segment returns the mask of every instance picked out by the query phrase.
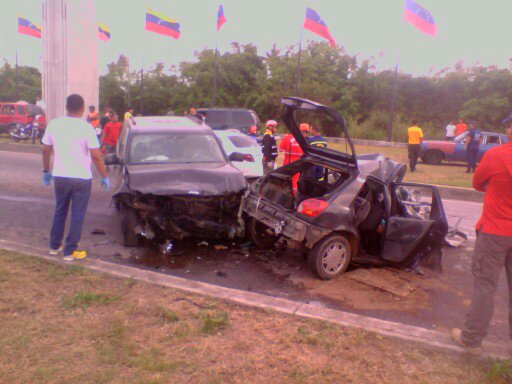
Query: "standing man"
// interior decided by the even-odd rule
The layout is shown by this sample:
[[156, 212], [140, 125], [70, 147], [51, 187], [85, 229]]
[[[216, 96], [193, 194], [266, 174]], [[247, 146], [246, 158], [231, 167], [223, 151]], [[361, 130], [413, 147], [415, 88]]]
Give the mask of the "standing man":
[[194, 106], [190, 106], [190, 107], [189, 111], [187, 115], [196, 119], [200, 121], [203, 121], [203, 116], [197, 112], [196, 108]]
[[[476, 226], [477, 238], [474, 249], [472, 265], [473, 281], [472, 301], [464, 325], [461, 329], [456, 328], [452, 330], [452, 339], [469, 353], [476, 356], [481, 353], [481, 345], [483, 338], [487, 335], [489, 324], [493, 315], [494, 297], [501, 269], [505, 266], [508, 282], [509, 296], [512, 297], [512, 119], [504, 119], [507, 125], [506, 132], [510, 142], [493, 148], [486, 152], [473, 177], [473, 186], [476, 190], [485, 192], [482, 216]], [[509, 305], [509, 337], [512, 338], [512, 298]]]
[[[320, 130], [316, 125], [311, 125], [310, 128], [311, 132], [311, 136], [307, 138], [307, 140], [310, 146], [325, 148], [327, 147], [327, 142], [321, 134]], [[324, 176], [324, 167], [317, 165], [311, 166], [311, 171], [314, 178], [318, 180], [323, 180]]]
[[277, 130], [278, 124], [275, 120], [268, 120], [266, 123], [266, 130], [262, 140], [263, 166], [263, 171], [265, 175], [274, 169], [275, 163], [278, 153], [278, 149], [274, 134]]
[[102, 130], [100, 124], [100, 116], [98, 112], [96, 111], [94, 106], [89, 106], [89, 112], [87, 116], [87, 122], [89, 122], [92, 126], [93, 127], [98, 140], [99, 141], [101, 136]]
[[[293, 134], [289, 133], [282, 138], [279, 145], [279, 151], [284, 153], [283, 165], [286, 165], [298, 160], [303, 156], [303, 152], [300, 146], [294, 137]], [[292, 176], [291, 185], [292, 183], [292, 192], [295, 196], [298, 186], [298, 180], [301, 173], [297, 173]], [[310, 128], [308, 123], [301, 123], [299, 127], [302, 135], [307, 139], [307, 136]]]
[[[53, 177], [55, 190], [56, 206], [50, 236], [50, 255], [57, 255], [62, 248], [62, 244], [68, 211], [71, 204], [71, 221], [63, 252], [65, 262], [86, 257], [86, 251], [77, 250], [90, 195], [92, 183], [91, 158], [102, 177], [101, 185], [107, 192], [109, 188], [109, 182], [99, 150], [99, 144], [91, 125], [82, 120], [84, 109], [84, 100], [79, 94], [73, 94], [67, 97], [66, 105], [67, 115], [51, 121], [42, 140], [44, 145], [43, 152], [43, 168], [42, 179], [44, 185], [49, 186]], [[54, 156], [53, 175], [50, 169], [50, 159], [53, 151]]]
[[136, 123], [133, 116], [134, 111], [132, 107], [128, 107], [128, 109], [126, 113], [124, 115], [124, 121], [130, 121], [128, 122], [132, 125], [136, 125]]
[[455, 132], [456, 128], [455, 124], [453, 120], [450, 120], [449, 124], [446, 126], [445, 131], [446, 129], [446, 134], [445, 139], [448, 141], [452, 141], [455, 136]]
[[421, 129], [418, 125], [417, 120], [413, 120], [410, 127], [408, 129], [408, 156], [410, 164], [410, 171], [415, 173], [418, 157], [420, 156], [421, 146], [423, 139], [423, 134]]
[[[109, 116], [110, 120], [105, 126], [102, 133], [101, 139], [101, 143], [103, 151], [103, 155], [107, 155], [111, 153], [115, 153], [117, 145], [118, 138], [121, 130], [121, 124], [118, 120], [118, 113], [111, 112]], [[107, 172], [109, 170], [109, 166], [107, 164], [106, 168]]]
[[457, 136], [463, 133], [467, 130], [467, 126], [464, 122], [462, 118], [461, 117], [458, 121], [458, 123], [456, 126], [455, 132], [455, 136]]
[[466, 173], [474, 173], [476, 168], [478, 152], [479, 152], [479, 148], [481, 141], [481, 134], [479, 130], [477, 130], [475, 122], [470, 122], [470, 128], [466, 139], [467, 149], [466, 147], [467, 157], [467, 169]]

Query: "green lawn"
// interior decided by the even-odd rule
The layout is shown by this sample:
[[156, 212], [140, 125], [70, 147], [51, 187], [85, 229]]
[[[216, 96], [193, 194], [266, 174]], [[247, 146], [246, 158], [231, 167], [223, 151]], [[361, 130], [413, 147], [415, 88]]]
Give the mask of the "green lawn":
[[129, 279], [120, 279], [88, 271], [77, 264], [66, 266], [57, 265], [24, 255], [0, 250], [0, 383], [11, 383], [218, 383], [422, 383], [437, 384], [482, 383], [506, 384], [512, 372], [508, 363], [473, 361], [462, 355], [429, 349], [417, 344], [385, 337], [377, 334], [215, 300]]

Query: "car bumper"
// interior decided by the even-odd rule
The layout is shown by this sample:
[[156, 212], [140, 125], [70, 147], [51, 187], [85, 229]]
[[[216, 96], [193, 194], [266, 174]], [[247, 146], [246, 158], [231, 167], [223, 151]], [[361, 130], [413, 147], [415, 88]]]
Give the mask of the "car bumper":
[[295, 213], [291, 213], [284, 211], [268, 201], [253, 195], [248, 195], [242, 199], [242, 209], [244, 213], [259, 221], [274, 231], [276, 235], [281, 235], [286, 238], [302, 244], [308, 248], [312, 248], [318, 241], [333, 231], [310, 223], [297, 217]]

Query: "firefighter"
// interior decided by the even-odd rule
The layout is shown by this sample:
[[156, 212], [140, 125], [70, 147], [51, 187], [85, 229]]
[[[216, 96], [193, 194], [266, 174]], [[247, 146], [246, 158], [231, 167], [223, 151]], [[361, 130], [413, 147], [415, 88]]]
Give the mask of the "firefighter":
[[268, 120], [266, 123], [266, 130], [262, 141], [263, 165], [263, 169], [264, 175], [274, 170], [275, 163], [278, 153], [278, 149], [274, 134], [277, 130], [278, 124], [275, 120]]

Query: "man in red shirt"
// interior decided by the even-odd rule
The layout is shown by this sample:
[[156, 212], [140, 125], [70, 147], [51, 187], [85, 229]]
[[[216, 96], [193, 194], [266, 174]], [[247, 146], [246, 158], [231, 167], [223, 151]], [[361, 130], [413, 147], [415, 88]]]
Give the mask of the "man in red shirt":
[[[118, 116], [117, 113], [110, 112], [109, 117], [109, 122], [105, 126], [102, 132], [101, 139], [101, 143], [103, 150], [103, 154], [106, 155], [110, 153], [115, 153], [118, 139], [121, 129], [121, 124], [118, 120]], [[107, 169], [108, 171], [108, 164]]]
[[[283, 165], [286, 165], [297, 160], [301, 158], [303, 154], [303, 152], [301, 148], [291, 133], [283, 137], [279, 145], [279, 151], [284, 152], [284, 156]], [[292, 186], [293, 194], [295, 195], [297, 188], [298, 179], [301, 173], [296, 173], [292, 178]], [[307, 123], [301, 123], [300, 126], [301, 133], [306, 137], [310, 128]]]
[[455, 132], [455, 136], [457, 136], [463, 133], [467, 130], [467, 126], [464, 122], [463, 119], [459, 119], [459, 121], [457, 125], [456, 124]]
[[455, 342], [467, 350], [470, 354], [477, 355], [481, 354], [481, 344], [488, 331], [489, 324], [493, 314], [494, 296], [502, 267], [505, 266], [511, 300], [509, 311], [509, 335], [512, 340], [512, 121], [506, 121], [508, 125], [506, 132], [510, 142], [506, 144], [491, 149], [485, 154], [476, 170], [473, 180], [473, 187], [477, 190], [485, 192], [483, 210], [482, 215], [476, 226], [477, 234], [473, 257], [472, 268], [474, 279], [472, 301], [463, 330], [456, 328], [452, 330], [452, 337]]

